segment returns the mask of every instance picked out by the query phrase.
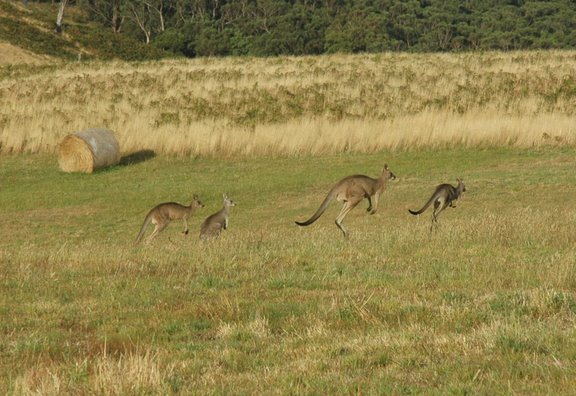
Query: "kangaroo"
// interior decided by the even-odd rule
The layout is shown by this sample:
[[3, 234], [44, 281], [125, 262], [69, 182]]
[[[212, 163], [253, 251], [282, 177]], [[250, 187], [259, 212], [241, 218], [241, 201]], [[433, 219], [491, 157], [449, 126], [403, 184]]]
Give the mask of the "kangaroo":
[[295, 221], [298, 226], [307, 226], [315, 222], [325, 211], [333, 199], [344, 202], [343, 206], [335, 221], [336, 225], [343, 233], [346, 239], [348, 236], [348, 230], [343, 226], [343, 221], [347, 214], [353, 209], [365, 198], [369, 201], [367, 211], [371, 214], [376, 213], [378, 206], [380, 196], [387, 185], [388, 180], [393, 180], [397, 177], [388, 169], [387, 163], [383, 168], [381, 174], [378, 178], [374, 178], [363, 175], [354, 175], [346, 177], [339, 181], [334, 186], [329, 192], [317, 211], [313, 214], [311, 218], [303, 222]]
[[219, 236], [222, 229], [226, 230], [228, 228], [229, 220], [230, 208], [236, 206], [236, 204], [232, 199], [228, 198], [226, 194], [223, 194], [223, 208], [219, 211], [211, 215], [205, 219], [201, 226], [200, 239], [207, 239], [211, 237], [217, 238]]
[[439, 184], [430, 198], [422, 208], [417, 211], [409, 210], [410, 213], [414, 215], [418, 215], [422, 213], [434, 202], [434, 209], [432, 215], [432, 221], [430, 231], [432, 231], [433, 226], [437, 224], [437, 219], [439, 215], [445, 208], [449, 207], [456, 208], [454, 201], [458, 199], [466, 189], [463, 180], [457, 177], [458, 185], [455, 187], [449, 184]]
[[173, 202], [162, 203], [151, 209], [145, 218], [144, 222], [136, 239], [136, 243], [140, 242], [149, 223], [152, 222], [155, 226], [154, 230], [147, 240], [148, 243], [167, 227], [172, 220], [182, 219], [184, 224], [184, 234], [188, 234], [188, 226], [187, 221], [197, 209], [204, 207], [204, 204], [199, 199], [195, 194], [190, 205], [186, 206]]

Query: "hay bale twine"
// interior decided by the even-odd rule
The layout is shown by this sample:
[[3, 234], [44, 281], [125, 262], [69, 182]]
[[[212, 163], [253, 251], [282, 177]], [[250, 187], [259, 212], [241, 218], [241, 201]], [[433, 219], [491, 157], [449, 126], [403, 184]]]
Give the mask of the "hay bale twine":
[[59, 146], [58, 162], [62, 171], [67, 172], [77, 172], [92, 173], [94, 170], [117, 164], [120, 162], [120, 154], [119, 145], [113, 133], [107, 129], [99, 128], [93, 128], [67, 135], [61, 142]]

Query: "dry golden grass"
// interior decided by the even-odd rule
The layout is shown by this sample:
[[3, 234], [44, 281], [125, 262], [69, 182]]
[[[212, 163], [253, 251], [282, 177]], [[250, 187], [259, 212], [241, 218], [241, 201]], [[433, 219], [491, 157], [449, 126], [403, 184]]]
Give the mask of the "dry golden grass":
[[74, 388], [69, 385], [73, 378], [90, 377], [89, 386], [94, 394], [118, 395], [137, 394], [169, 394], [169, 388], [166, 383], [173, 369], [173, 364], [160, 366], [160, 358], [158, 354], [148, 351], [121, 354], [120, 356], [108, 356], [104, 350], [100, 355], [75, 361], [67, 371], [60, 366], [45, 362], [40, 362], [15, 379], [14, 384], [14, 394], [21, 395], [35, 395], [52, 396], [75, 393]]
[[470, 147], [506, 145], [524, 147], [554, 144], [573, 145], [576, 141], [576, 51], [541, 51], [510, 53], [410, 55], [406, 54], [348, 55], [313, 57], [197, 59], [139, 63], [74, 63], [48, 67], [0, 70], [0, 152], [54, 152], [60, 140], [69, 133], [93, 127], [106, 127], [116, 132], [123, 152], [127, 153], [145, 149], [176, 155], [228, 157], [262, 155], [326, 154], [346, 151], [365, 152], [412, 147], [437, 147], [459, 145]]
[[42, 64], [46, 64], [50, 62], [50, 57], [38, 55], [22, 49], [5, 42], [0, 42], [0, 53], [3, 56], [0, 56], [0, 67], [6, 65], [12, 65], [25, 64], [29, 65], [33, 64], [38, 65]]

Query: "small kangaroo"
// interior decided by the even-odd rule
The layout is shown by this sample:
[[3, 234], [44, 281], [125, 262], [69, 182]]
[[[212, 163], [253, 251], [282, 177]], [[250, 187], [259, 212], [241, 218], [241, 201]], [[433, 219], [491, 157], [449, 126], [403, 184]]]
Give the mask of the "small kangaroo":
[[212, 237], [216, 238], [219, 236], [222, 229], [226, 230], [228, 228], [229, 220], [230, 208], [236, 206], [236, 204], [232, 199], [228, 198], [226, 194], [223, 194], [223, 208], [219, 211], [211, 215], [205, 219], [201, 226], [200, 239], [207, 239]]
[[155, 226], [154, 230], [147, 240], [148, 243], [167, 227], [172, 220], [182, 219], [184, 224], [184, 234], [188, 234], [188, 226], [187, 221], [197, 209], [205, 207], [204, 205], [199, 199], [195, 194], [190, 205], [186, 206], [173, 202], [162, 203], [151, 209], [145, 218], [144, 222], [136, 239], [136, 243], [140, 242], [149, 223], [152, 222]]
[[433, 226], [437, 224], [437, 218], [442, 211], [448, 206], [454, 208], [456, 207], [454, 203], [466, 190], [463, 180], [459, 178], [457, 178], [458, 183], [457, 188], [449, 184], [439, 184], [430, 198], [420, 210], [416, 211], [409, 210], [410, 213], [414, 215], [418, 215], [422, 213], [434, 202], [434, 210], [432, 214], [432, 223], [430, 229], [432, 231]]
[[334, 186], [329, 192], [317, 211], [313, 214], [311, 218], [303, 222], [295, 221], [298, 226], [307, 226], [315, 222], [325, 211], [333, 199], [344, 202], [343, 206], [335, 221], [336, 225], [343, 232], [344, 237], [348, 237], [348, 230], [343, 226], [343, 221], [347, 214], [361, 202], [365, 197], [368, 201], [368, 205], [367, 211], [371, 214], [376, 213], [378, 206], [380, 196], [387, 185], [388, 180], [393, 180], [397, 178], [388, 168], [386, 163], [379, 178], [374, 178], [363, 175], [354, 175], [346, 177], [339, 181]]

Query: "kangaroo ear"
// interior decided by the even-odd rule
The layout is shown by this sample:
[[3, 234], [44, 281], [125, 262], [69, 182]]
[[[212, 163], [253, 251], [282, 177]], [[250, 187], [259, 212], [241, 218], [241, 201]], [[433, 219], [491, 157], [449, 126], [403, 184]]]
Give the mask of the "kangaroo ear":
[[388, 164], [385, 164], [384, 167], [385, 170], [388, 170]]
[[225, 193], [223, 193], [223, 199], [227, 199], [227, 194]]
[[198, 195], [196, 194], [194, 194], [193, 199], [197, 200], [198, 199]]

